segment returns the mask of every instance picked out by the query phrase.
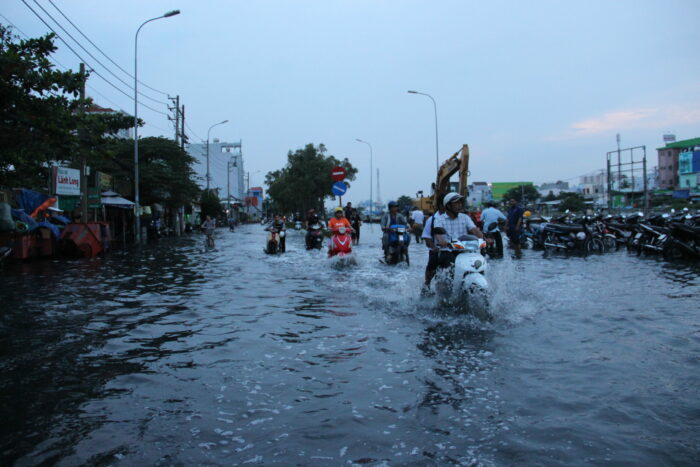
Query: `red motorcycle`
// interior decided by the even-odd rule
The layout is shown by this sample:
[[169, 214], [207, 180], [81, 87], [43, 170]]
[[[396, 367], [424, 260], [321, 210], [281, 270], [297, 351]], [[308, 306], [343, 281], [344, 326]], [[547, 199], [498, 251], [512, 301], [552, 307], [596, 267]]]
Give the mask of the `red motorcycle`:
[[352, 244], [351, 231], [353, 230], [343, 226], [333, 230], [329, 245], [328, 257], [332, 257], [337, 256], [341, 257], [349, 255], [352, 251]]

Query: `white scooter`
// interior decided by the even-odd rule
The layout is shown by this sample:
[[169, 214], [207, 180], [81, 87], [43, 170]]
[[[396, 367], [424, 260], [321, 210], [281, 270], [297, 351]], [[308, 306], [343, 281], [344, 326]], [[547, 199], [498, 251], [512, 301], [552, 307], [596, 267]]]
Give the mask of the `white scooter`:
[[[439, 268], [450, 272], [441, 278], [437, 278], [436, 289], [440, 298], [445, 302], [455, 304], [462, 311], [473, 314], [481, 319], [490, 320], [489, 284], [485, 276], [487, 268], [487, 261], [480, 251], [487, 246], [484, 240], [472, 235], [465, 235], [450, 242], [447, 247], [441, 248], [439, 254]], [[439, 244], [441, 235], [436, 228], [436, 240]]]

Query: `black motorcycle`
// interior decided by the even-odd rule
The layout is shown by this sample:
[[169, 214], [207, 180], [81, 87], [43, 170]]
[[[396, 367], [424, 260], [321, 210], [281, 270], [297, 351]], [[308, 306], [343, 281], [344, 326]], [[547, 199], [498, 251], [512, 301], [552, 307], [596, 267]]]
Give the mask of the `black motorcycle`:
[[305, 238], [306, 248], [307, 250], [316, 249], [321, 249], [323, 246], [323, 226], [319, 223], [315, 223], [310, 225], [307, 231]]
[[503, 242], [502, 235], [499, 229], [499, 223], [495, 221], [487, 225], [483, 233], [486, 239], [492, 239], [492, 242], [487, 242], [487, 245], [483, 253], [487, 255], [491, 258], [498, 258], [503, 256]]
[[540, 234], [542, 243], [547, 251], [573, 251], [585, 254], [594, 253], [603, 253], [605, 249], [603, 242], [598, 238], [594, 237], [586, 219], [582, 218], [580, 224], [568, 224], [548, 223], [544, 225]]
[[692, 226], [682, 222], [671, 222], [669, 229], [669, 235], [667, 240], [663, 246], [662, 253], [666, 259], [700, 258], [700, 227]]

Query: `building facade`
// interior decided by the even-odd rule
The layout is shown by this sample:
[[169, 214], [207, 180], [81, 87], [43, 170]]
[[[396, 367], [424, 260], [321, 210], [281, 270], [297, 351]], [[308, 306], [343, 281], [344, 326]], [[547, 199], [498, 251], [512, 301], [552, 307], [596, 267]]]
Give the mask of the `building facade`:
[[[700, 137], [691, 139], [668, 143], [663, 148], [657, 148], [658, 160], [658, 188], [664, 190], [685, 189], [680, 180], [679, 165], [679, 158], [681, 153], [688, 152], [693, 152], [696, 148], [700, 149]], [[685, 177], [683, 182], [687, 182], [691, 178]]]
[[[242, 203], [246, 195], [244, 163], [242, 153], [242, 142], [223, 142], [215, 138], [209, 145], [209, 189], [218, 189], [221, 200], [225, 200], [229, 192], [232, 203], [237, 202]], [[185, 145], [186, 150], [196, 161], [193, 167], [198, 178], [197, 182], [202, 189], [207, 187], [207, 143], [198, 143]]]

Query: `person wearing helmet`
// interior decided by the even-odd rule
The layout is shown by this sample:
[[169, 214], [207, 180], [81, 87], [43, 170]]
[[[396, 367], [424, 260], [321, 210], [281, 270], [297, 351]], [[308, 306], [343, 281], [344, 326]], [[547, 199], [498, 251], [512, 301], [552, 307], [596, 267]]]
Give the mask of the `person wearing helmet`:
[[390, 226], [395, 225], [405, 225], [407, 228], [407, 232], [411, 230], [404, 215], [399, 212], [399, 206], [397, 202], [392, 200], [387, 204], [388, 212], [383, 215], [380, 221], [380, 226], [383, 233], [382, 242], [382, 246], [385, 253], [387, 252], [389, 232]]
[[445, 230], [446, 234], [444, 238], [440, 240], [439, 244], [433, 239], [429, 242], [432, 244], [431, 248], [446, 247], [452, 239], [457, 239], [463, 235], [471, 234], [483, 239], [484, 235], [469, 216], [462, 212], [463, 208], [463, 197], [457, 193], [451, 192], [444, 196], [443, 203], [445, 209], [445, 215], [435, 219], [434, 228], [441, 227]]
[[332, 231], [338, 230], [337, 229], [342, 226], [345, 227], [350, 231], [352, 230], [349, 220], [344, 216], [344, 211], [342, 207], [339, 206], [334, 209], [334, 217], [330, 219], [329, 224], [329, 229]]

